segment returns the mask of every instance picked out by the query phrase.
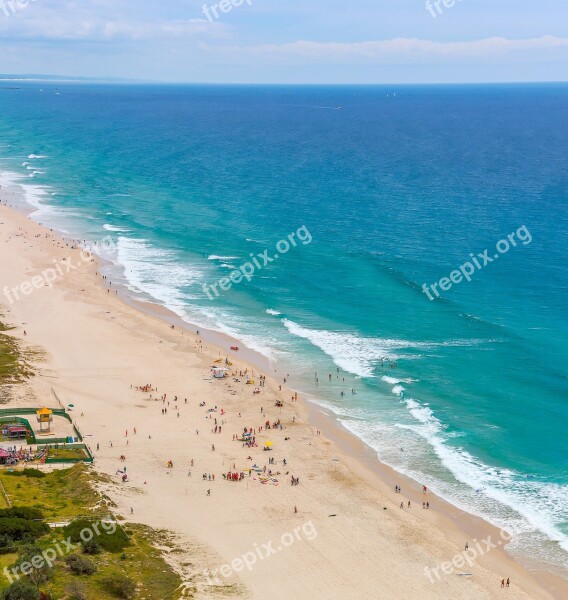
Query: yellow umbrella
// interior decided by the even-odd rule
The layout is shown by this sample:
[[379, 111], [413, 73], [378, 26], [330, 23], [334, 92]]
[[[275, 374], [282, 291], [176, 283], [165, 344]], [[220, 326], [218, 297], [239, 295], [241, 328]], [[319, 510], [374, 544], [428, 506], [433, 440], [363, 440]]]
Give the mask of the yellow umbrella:
[[264, 445], [268, 447], [272, 446], [274, 444], [270, 441], [266, 441]]

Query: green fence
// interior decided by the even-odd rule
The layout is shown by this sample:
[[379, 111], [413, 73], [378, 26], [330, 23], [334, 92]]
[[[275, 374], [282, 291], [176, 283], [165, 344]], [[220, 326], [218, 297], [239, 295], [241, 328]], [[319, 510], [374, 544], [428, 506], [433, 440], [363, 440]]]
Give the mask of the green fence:
[[[7, 416], [0, 416], [0, 423], [19, 423], [25, 426], [28, 431], [27, 442], [29, 444], [38, 444], [33, 430], [28, 420], [20, 417], [15, 416], [11, 417]], [[27, 414], [22, 412], [18, 411], [17, 410], [17, 414]], [[14, 441], [17, 441], [17, 438], [14, 438]]]
[[[5, 423], [19, 423], [25, 426], [28, 430], [27, 443], [40, 446], [63, 445], [67, 448], [81, 448], [85, 450], [87, 457], [80, 459], [46, 459], [45, 463], [70, 463], [85, 462], [92, 463], [94, 459], [90, 450], [86, 444], [82, 443], [78, 444], [68, 442], [68, 438], [43, 438], [37, 439], [33, 429], [28, 420], [16, 415], [37, 415], [37, 409], [33, 408], [5, 408], [0, 410], [0, 424]], [[54, 416], [66, 418], [72, 426], [76, 438], [79, 442], [83, 442], [83, 437], [66, 410], [62, 408], [51, 409]], [[14, 442], [18, 441], [14, 438]]]
[[[86, 455], [84, 458], [49, 458], [49, 455], [45, 462], [47, 464], [74, 464], [79, 462], [83, 462], [92, 463], [94, 459], [87, 445], [83, 444], [64, 444], [63, 447], [65, 449], [80, 449], [84, 451]], [[58, 446], [61, 444], [49, 444], [48, 446], [54, 445]]]

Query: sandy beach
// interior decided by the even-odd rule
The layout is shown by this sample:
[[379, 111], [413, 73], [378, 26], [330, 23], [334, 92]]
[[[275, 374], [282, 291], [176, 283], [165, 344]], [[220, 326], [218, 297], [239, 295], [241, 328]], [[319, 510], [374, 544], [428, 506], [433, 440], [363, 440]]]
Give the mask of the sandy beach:
[[[371, 600], [442, 599], [547, 599], [568, 597], [567, 582], [542, 572], [529, 572], [504, 552], [505, 538], [496, 528], [451, 506], [412, 481], [379, 464], [372, 452], [301, 398], [293, 402], [293, 392], [282, 383], [287, 374], [264, 371], [266, 385], [259, 387], [259, 370], [245, 350], [231, 352], [232, 341], [219, 335], [215, 340], [176, 323], [173, 330], [166, 314], [148, 305], [142, 311], [98, 274], [98, 263], [15, 209], [0, 205], [0, 290], [20, 290], [0, 297], [2, 319], [16, 327], [11, 333], [27, 347], [41, 349], [45, 358], [36, 365], [38, 376], [13, 390], [22, 406], [55, 406], [53, 389], [64, 405], [74, 403], [76, 420], [95, 456], [94, 468], [110, 476], [117, 483], [104, 490], [117, 505], [116, 512], [131, 520], [177, 533], [184, 547], [202, 547], [200, 563], [180, 564], [184, 575], [198, 584], [197, 598], [222, 597], [280, 600], [295, 598]], [[75, 268], [63, 272], [52, 285], [31, 279], [51, 267], [70, 264]], [[218, 380], [211, 379], [211, 367], [229, 357], [231, 376]], [[257, 444], [249, 449], [241, 440], [246, 427]], [[246, 473], [242, 481], [227, 481], [222, 477], [229, 472]], [[2, 201], [11, 203], [14, 191], [2, 190]], [[127, 467], [128, 482], [123, 484], [117, 470]], [[512, 585], [502, 590], [500, 580], [509, 578]], [[150, 383], [153, 391], [136, 390]], [[300, 479], [298, 485], [291, 485], [291, 477]], [[253, 386], [245, 383], [252, 372]], [[293, 387], [294, 373], [287, 382]], [[271, 441], [270, 451], [262, 450]]]

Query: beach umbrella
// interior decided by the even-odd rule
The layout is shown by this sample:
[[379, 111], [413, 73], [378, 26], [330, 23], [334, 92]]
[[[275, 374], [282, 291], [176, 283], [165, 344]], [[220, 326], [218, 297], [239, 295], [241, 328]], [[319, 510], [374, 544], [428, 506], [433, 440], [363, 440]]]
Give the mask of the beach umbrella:
[[271, 447], [273, 444], [274, 443], [270, 441], [266, 441], [264, 445], [267, 447]]

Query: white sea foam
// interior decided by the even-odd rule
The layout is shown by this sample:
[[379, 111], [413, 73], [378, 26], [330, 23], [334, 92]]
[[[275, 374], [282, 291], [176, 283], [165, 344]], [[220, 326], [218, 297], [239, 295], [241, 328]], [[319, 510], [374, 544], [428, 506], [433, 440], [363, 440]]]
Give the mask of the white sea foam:
[[241, 341], [249, 348], [257, 352], [272, 362], [277, 357], [270, 339], [260, 336], [245, 334], [235, 326], [226, 324], [235, 321], [235, 316], [221, 311], [215, 315], [215, 322], [214, 329]]
[[[283, 323], [291, 334], [309, 341], [315, 346], [319, 348], [333, 360], [336, 365], [346, 371], [361, 377], [374, 377], [374, 369], [382, 361], [395, 361], [400, 359], [413, 360], [421, 357], [416, 353], [401, 353], [400, 350], [414, 351], [418, 350], [427, 351], [439, 346], [465, 346], [477, 344], [488, 340], [450, 340], [439, 342], [423, 342], [386, 338], [375, 338], [363, 337], [355, 333], [308, 329], [288, 319], [283, 319]], [[392, 383], [401, 383], [397, 381]]]
[[[446, 427], [434, 414], [430, 407], [410, 397], [400, 403], [407, 408], [410, 419], [398, 422], [395, 428], [379, 419], [372, 419], [368, 413], [362, 416], [347, 406], [334, 406], [326, 403], [346, 428], [373, 448], [382, 461], [419, 482], [465, 511], [475, 514], [515, 535], [508, 546], [510, 550], [568, 570], [568, 538], [557, 525], [568, 521], [568, 508], [565, 499], [568, 494], [568, 486], [534, 480], [509, 469], [502, 469], [487, 465], [464, 450], [449, 443], [454, 437], [446, 431]], [[551, 546], [549, 539], [558, 542], [558, 546]]]
[[396, 395], [401, 395], [405, 390], [405, 388], [401, 385], [395, 385], [392, 389], [392, 393]]
[[26, 177], [20, 174], [12, 172], [2, 172], [0, 175], [0, 183], [2, 187], [19, 186], [21, 189], [26, 203], [35, 209], [31, 214], [34, 218], [41, 217], [57, 212], [55, 208], [43, 202], [45, 196], [51, 193], [49, 188], [45, 186], [35, 185], [27, 182], [30, 176]]
[[382, 375], [381, 380], [386, 382], [387, 383], [394, 385], [401, 383], [401, 380], [391, 377], [387, 376], [383, 376]]
[[28, 157], [30, 159], [44, 159], [48, 157], [44, 155], [43, 155], [30, 154]]
[[233, 256], [227, 256], [213, 255], [209, 255], [208, 260], [228, 261], [229, 260], [237, 260], [238, 258], [239, 257]]
[[172, 251], [156, 248], [148, 240], [131, 238], [120, 236], [117, 242], [117, 250], [116, 259], [124, 269], [124, 276], [130, 289], [137, 292], [144, 292], [161, 302], [178, 314], [183, 314], [182, 310], [186, 303], [191, 297], [180, 289], [199, 283], [203, 278], [203, 273], [197, 266], [179, 262], [177, 256]]
[[103, 227], [106, 231], [122, 233], [128, 232], [129, 230], [125, 228], [116, 226], [109, 224], [104, 224]]
[[363, 338], [354, 334], [309, 329], [287, 319], [283, 319], [283, 323], [291, 334], [307, 340], [333, 359], [334, 363], [343, 370], [362, 377], [373, 377], [374, 364], [382, 359], [395, 360], [401, 356], [393, 353], [394, 348], [408, 347], [408, 343], [402, 344], [395, 340], [384, 340], [373, 338]]
[[[408, 397], [405, 403], [410, 414], [419, 424], [412, 430], [427, 441], [441, 461], [444, 467], [450, 471], [456, 479], [474, 490], [483, 489], [483, 495], [488, 499], [509, 507], [525, 519], [520, 520], [505, 516], [502, 510], [498, 511], [490, 501], [486, 507], [476, 495], [476, 501], [471, 502], [471, 498], [462, 498], [463, 508], [476, 512], [481, 508], [481, 515], [503, 527], [515, 528], [520, 533], [533, 535], [538, 531], [544, 532], [549, 538], [558, 542], [564, 550], [568, 550], [568, 538], [555, 524], [568, 520], [568, 507], [561, 498], [568, 494], [568, 486], [529, 480], [520, 474], [508, 469], [500, 469], [487, 465], [464, 450], [449, 444], [444, 424], [436, 417], [430, 407]], [[450, 493], [450, 499], [455, 502], [456, 496]]]
[[266, 311], [265, 312], [270, 315], [277, 316], [281, 315], [281, 313], [275, 310], [271, 309], [266, 309]]

